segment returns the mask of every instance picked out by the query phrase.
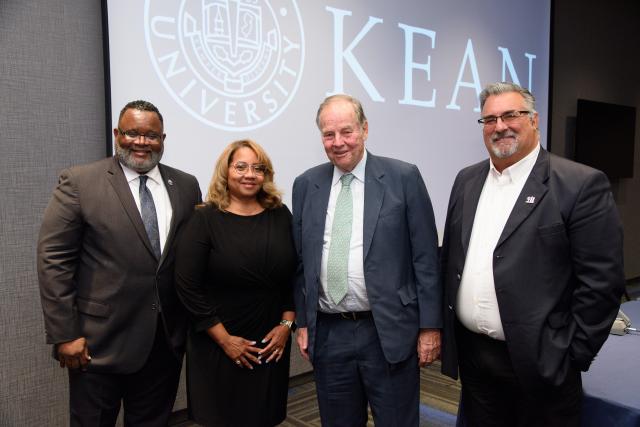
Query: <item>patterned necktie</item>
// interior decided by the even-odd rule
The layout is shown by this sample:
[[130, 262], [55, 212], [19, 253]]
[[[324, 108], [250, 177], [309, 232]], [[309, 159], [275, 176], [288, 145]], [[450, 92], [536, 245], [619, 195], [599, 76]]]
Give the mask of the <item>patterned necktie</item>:
[[139, 195], [141, 208], [141, 216], [154, 253], [157, 259], [159, 259], [161, 254], [159, 232], [156, 210], [152, 195], [146, 184], [148, 176], [144, 175], [140, 175]]
[[331, 241], [329, 251], [327, 266], [327, 285], [329, 295], [335, 304], [339, 304], [347, 293], [348, 287], [348, 265], [349, 253], [352, 230], [353, 204], [350, 184], [354, 178], [353, 174], [349, 173], [341, 176], [342, 187], [337, 200], [335, 208], [331, 234]]

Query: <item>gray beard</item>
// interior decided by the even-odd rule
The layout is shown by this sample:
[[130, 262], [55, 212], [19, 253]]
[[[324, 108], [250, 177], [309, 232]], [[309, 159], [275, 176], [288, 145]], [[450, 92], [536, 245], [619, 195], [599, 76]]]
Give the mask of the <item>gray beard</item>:
[[514, 140], [508, 147], [502, 148], [496, 145], [492, 139], [490, 147], [492, 152], [496, 158], [507, 158], [515, 154], [518, 150], [520, 145], [520, 141], [516, 135]]
[[150, 151], [150, 158], [142, 162], [137, 162], [134, 158], [132, 149], [128, 149], [122, 148], [117, 142], [115, 145], [117, 159], [125, 166], [139, 173], [146, 173], [155, 167], [161, 160], [164, 148], [163, 146], [160, 152]]

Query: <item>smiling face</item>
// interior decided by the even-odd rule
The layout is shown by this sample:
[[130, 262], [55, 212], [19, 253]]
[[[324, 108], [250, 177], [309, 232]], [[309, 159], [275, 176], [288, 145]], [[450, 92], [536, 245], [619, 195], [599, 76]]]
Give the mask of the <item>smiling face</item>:
[[[500, 171], [516, 163], [534, 150], [538, 143], [538, 114], [533, 112], [533, 117], [526, 114], [507, 124], [502, 119], [498, 119], [493, 125], [483, 127], [483, 137], [485, 145], [496, 168]], [[482, 117], [493, 116], [500, 116], [507, 112], [528, 110], [523, 97], [518, 92], [508, 92], [497, 95], [492, 95], [487, 98], [482, 111]]]
[[364, 145], [368, 135], [368, 123], [366, 122], [361, 126], [358, 122], [353, 104], [343, 99], [338, 99], [325, 106], [319, 116], [319, 125], [322, 137], [324, 148], [328, 158], [334, 165], [344, 172], [351, 172], [364, 156]]
[[116, 156], [122, 164], [140, 173], [145, 173], [154, 168], [159, 162], [163, 154], [165, 136], [163, 133], [163, 126], [157, 114], [151, 111], [144, 111], [131, 108], [124, 112], [118, 123], [118, 128], [113, 129], [116, 145]]
[[[263, 174], [257, 174], [252, 166], [260, 164], [259, 160], [255, 152], [251, 149], [247, 147], [240, 147], [234, 153], [229, 164], [227, 182], [230, 198], [243, 201], [252, 201], [257, 199], [257, 195], [261, 189], [265, 178]], [[238, 172], [234, 166], [238, 164], [249, 167], [242, 173]]]

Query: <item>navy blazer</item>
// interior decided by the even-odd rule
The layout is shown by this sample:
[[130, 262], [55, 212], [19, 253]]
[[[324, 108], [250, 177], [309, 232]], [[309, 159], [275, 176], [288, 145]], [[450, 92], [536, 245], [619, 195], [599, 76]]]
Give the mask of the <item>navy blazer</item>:
[[[509, 217], [493, 253], [493, 273], [498, 304], [508, 349], [514, 370], [524, 387], [534, 389], [544, 384], [561, 384], [571, 368], [586, 370], [606, 339], [617, 312], [625, 283], [623, 270], [622, 229], [607, 177], [601, 171], [555, 156], [542, 149]], [[456, 378], [458, 357], [454, 332], [457, 293], [463, 271], [477, 205], [489, 168], [489, 161], [485, 160], [462, 170], [457, 176], [450, 196], [441, 257], [441, 269], [445, 286], [445, 325], [442, 354], [443, 373]]]
[[[416, 166], [397, 160], [367, 154], [365, 177], [363, 248], [365, 284], [374, 320], [385, 357], [389, 363], [397, 363], [406, 359], [416, 352], [417, 337], [420, 328], [440, 328], [442, 324], [441, 305], [442, 294], [438, 271], [437, 254], [437, 234], [432, 206], [422, 177]], [[296, 276], [295, 290], [297, 325], [308, 328], [308, 345], [310, 357], [313, 362], [316, 321], [320, 283], [320, 276], [324, 229], [334, 165], [326, 163], [307, 171], [296, 179], [293, 186], [293, 235], [299, 259], [299, 266]]]

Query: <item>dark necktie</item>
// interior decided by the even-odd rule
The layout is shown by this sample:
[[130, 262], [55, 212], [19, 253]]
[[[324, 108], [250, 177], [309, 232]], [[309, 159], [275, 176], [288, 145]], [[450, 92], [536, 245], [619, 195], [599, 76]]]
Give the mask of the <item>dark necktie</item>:
[[146, 183], [148, 176], [144, 175], [140, 175], [139, 195], [141, 208], [141, 216], [154, 253], [157, 259], [159, 259], [161, 254], [158, 221], [155, 206], [152, 195], [149, 189], [147, 188]]

